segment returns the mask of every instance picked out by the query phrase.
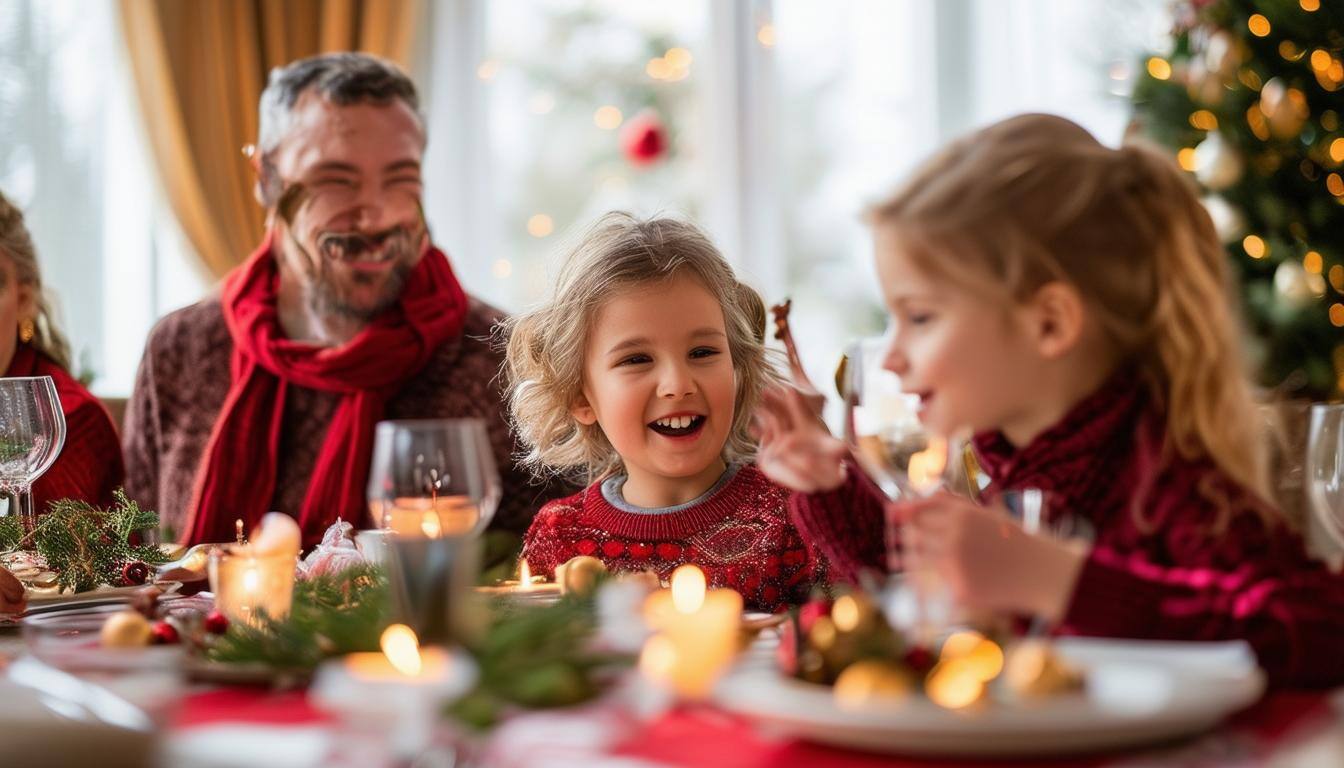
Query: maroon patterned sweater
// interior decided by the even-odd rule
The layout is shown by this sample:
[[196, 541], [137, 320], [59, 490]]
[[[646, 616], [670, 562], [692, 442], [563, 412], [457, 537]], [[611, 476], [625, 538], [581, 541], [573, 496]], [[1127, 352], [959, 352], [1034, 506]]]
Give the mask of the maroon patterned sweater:
[[[1327, 686], [1344, 684], [1344, 655], [1338, 652], [1344, 632], [1344, 578], [1307, 556], [1301, 537], [1285, 525], [1264, 523], [1265, 502], [1207, 461], [1162, 460], [1165, 437], [1164, 417], [1132, 375], [1125, 371], [1080, 403], [1058, 423], [1019, 451], [998, 434], [977, 435], [975, 447], [994, 489], [1040, 488], [1052, 493], [1052, 507], [1085, 516], [1097, 530], [1095, 546], [1081, 571], [1060, 629], [1064, 634], [1183, 640], [1248, 640], [1274, 685]], [[829, 493], [793, 496], [790, 510], [801, 531], [825, 554], [837, 575], [851, 580], [864, 568], [879, 569], [883, 562], [882, 501], [876, 490], [854, 470], [844, 486]]]
[[[180, 534], [204, 448], [230, 387], [231, 338], [217, 297], [170, 313], [157, 324], [150, 334], [125, 419], [126, 490], [129, 496], [145, 507], [159, 512], [164, 523]], [[385, 406], [385, 419], [477, 417], [485, 421], [504, 493], [491, 527], [524, 532], [543, 500], [573, 491], [573, 486], [537, 484], [511, 459], [518, 449], [507, 424], [498, 374], [503, 357], [488, 341], [493, 327], [503, 317], [497, 310], [472, 299], [461, 336], [442, 345], [424, 369], [407, 381]], [[339, 395], [290, 385], [284, 410], [276, 483], [271, 509], [297, 515]], [[341, 510], [342, 516], [362, 527], [368, 523], [366, 510]]]
[[703, 569], [710, 586], [736, 589], [752, 609], [774, 611], [807, 598], [812, 586], [822, 580], [824, 567], [788, 519], [787, 505], [788, 491], [768, 480], [753, 464], [729, 468], [720, 481], [700, 498], [679, 506], [647, 511], [629, 505], [619, 495], [624, 476], [616, 476], [593, 484], [578, 494], [546, 503], [538, 513], [526, 535], [523, 554], [533, 572], [552, 576], [556, 567], [579, 554], [600, 558], [611, 571], [653, 570], [665, 581], [680, 564], [692, 563]]

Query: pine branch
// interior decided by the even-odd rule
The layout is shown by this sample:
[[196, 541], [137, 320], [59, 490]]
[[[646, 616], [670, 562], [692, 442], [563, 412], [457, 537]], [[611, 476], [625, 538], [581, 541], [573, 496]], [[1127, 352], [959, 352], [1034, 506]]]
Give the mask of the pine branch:
[[390, 617], [390, 600], [385, 573], [376, 566], [365, 565], [296, 582], [290, 615], [280, 620], [265, 618], [259, 628], [235, 622], [206, 654], [213, 661], [235, 663], [262, 663], [278, 670], [309, 671], [328, 656], [361, 651], [377, 650], [380, 634]]
[[[82, 500], [64, 499], [52, 502], [47, 513], [40, 516], [29, 541], [31, 546], [57, 575], [57, 584], [63, 589], [86, 591], [103, 584], [115, 585], [121, 583], [121, 570], [127, 562], [140, 561], [152, 565], [168, 560], [155, 545], [130, 545], [131, 536], [139, 531], [156, 529], [158, 522], [157, 513], [142, 510], [119, 489], [114, 494], [115, 505], [108, 509], [102, 509]], [[0, 542], [14, 541], [14, 547], [22, 544], [22, 533], [16, 518], [1, 518], [15, 522], [0, 527]]]

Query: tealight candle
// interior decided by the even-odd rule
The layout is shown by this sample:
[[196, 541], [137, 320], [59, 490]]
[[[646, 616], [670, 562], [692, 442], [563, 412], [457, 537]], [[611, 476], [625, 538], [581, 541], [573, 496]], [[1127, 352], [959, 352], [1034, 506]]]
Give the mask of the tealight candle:
[[695, 565], [682, 565], [673, 572], [670, 589], [653, 593], [645, 600], [645, 620], [657, 634], [648, 640], [640, 670], [657, 682], [667, 685], [684, 698], [699, 699], [707, 697], [718, 677], [737, 653], [743, 602], [741, 596], [731, 589], [706, 590], [705, 574]]
[[215, 596], [215, 607], [230, 620], [258, 628], [263, 627], [262, 614], [274, 619], [284, 619], [288, 614], [291, 606], [297, 553], [260, 554], [248, 545], [226, 545], [213, 551], [208, 562], [208, 574], [211, 589]]
[[278, 513], [268, 513], [253, 534], [251, 543], [226, 545], [212, 551], [208, 564], [208, 575], [211, 589], [215, 596], [215, 607], [231, 620], [257, 628], [264, 626], [263, 615], [275, 620], [287, 617], [291, 606], [300, 535], [297, 524], [289, 516]]
[[388, 739], [398, 756], [413, 756], [420, 753], [429, 741], [433, 726], [443, 705], [470, 689], [476, 678], [475, 668], [466, 656], [452, 654], [445, 648], [420, 647], [415, 632], [405, 625], [395, 623], [385, 630], [380, 639], [381, 652], [355, 653], [324, 663], [318, 672], [312, 690], [313, 699], [321, 707], [345, 715], [348, 726], [370, 730], [379, 739]]
[[480, 521], [479, 508], [465, 496], [445, 496], [441, 497], [397, 497], [392, 500], [376, 503], [375, 516], [380, 516], [383, 528], [393, 531], [396, 535], [419, 538], [436, 538], [467, 535], [472, 532]]
[[477, 592], [491, 597], [529, 601], [548, 602], [559, 598], [561, 591], [560, 584], [545, 581], [544, 575], [532, 575], [526, 559], [519, 559], [519, 578], [515, 580], [505, 580], [494, 586], [477, 587]]

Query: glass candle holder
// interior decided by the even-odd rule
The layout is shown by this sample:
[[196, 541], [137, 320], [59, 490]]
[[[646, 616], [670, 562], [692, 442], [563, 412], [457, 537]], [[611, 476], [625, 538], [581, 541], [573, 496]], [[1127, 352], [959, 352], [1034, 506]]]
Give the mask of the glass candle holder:
[[232, 622], [239, 622], [255, 628], [264, 627], [264, 616], [276, 621], [287, 617], [291, 607], [297, 557], [292, 553], [258, 553], [247, 545], [231, 545], [216, 549], [211, 554], [208, 566], [208, 573], [211, 589], [215, 596], [215, 607]]

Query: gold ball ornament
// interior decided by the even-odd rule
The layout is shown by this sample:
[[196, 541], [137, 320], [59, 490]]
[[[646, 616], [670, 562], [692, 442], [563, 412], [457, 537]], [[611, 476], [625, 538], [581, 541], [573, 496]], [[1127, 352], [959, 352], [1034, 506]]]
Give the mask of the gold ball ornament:
[[1214, 191], [1220, 191], [1236, 184], [1241, 178], [1244, 171], [1244, 161], [1239, 153], [1217, 131], [1213, 131], [1195, 148], [1194, 171], [1196, 177], [1203, 186]]
[[894, 661], [882, 659], [863, 659], [848, 665], [837, 678], [833, 690], [836, 703], [843, 710], [861, 710], [877, 705], [897, 703], [907, 698], [914, 688], [912, 676], [909, 671]]
[[149, 621], [139, 612], [127, 610], [112, 614], [104, 623], [100, 632], [100, 642], [103, 647], [114, 648], [133, 648], [147, 646], [151, 640], [152, 630]]
[[1005, 665], [1003, 679], [1009, 691], [1019, 698], [1036, 698], [1079, 690], [1083, 687], [1083, 676], [1080, 672], [1059, 658], [1047, 640], [1027, 640], [1019, 643], [1010, 649]]
[[585, 595], [591, 593], [598, 581], [599, 577], [607, 572], [605, 564], [597, 558], [591, 556], [581, 555], [570, 559], [556, 568], [555, 577], [562, 594], [572, 594]]

